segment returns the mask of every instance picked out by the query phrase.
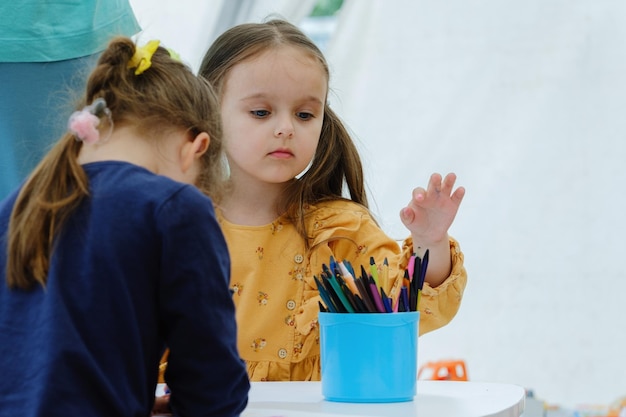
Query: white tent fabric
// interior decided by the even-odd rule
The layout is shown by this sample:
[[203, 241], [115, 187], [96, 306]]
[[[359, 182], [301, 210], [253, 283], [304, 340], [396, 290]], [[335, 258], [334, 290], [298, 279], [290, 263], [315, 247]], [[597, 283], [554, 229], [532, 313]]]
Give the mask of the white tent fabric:
[[[468, 192], [450, 233], [459, 239], [466, 256], [469, 282], [459, 314], [448, 326], [420, 338], [418, 362], [451, 358], [465, 359], [471, 380], [513, 383], [525, 386], [550, 403], [568, 406], [584, 403], [607, 403], [626, 393], [625, 317], [626, 269], [623, 262], [626, 202], [622, 189], [626, 181], [626, 46], [626, 2], [615, 0], [446, 0], [345, 0], [335, 34], [326, 51], [333, 71], [331, 103], [354, 133], [365, 161], [372, 208], [389, 234], [400, 239], [406, 234], [397, 216], [415, 186], [426, 185], [430, 172], [456, 172]], [[310, 11], [313, 3], [288, 0], [261, 1], [201, 0], [158, 1], [132, 0], [146, 39], [159, 38], [197, 69], [206, 47], [221, 29], [243, 21], [260, 21], [275, 12], [297, 23]]]
[[465, 251], [469, 282], [460, 312], [449, 326], [420, 338], [419, 362], [452, 358], [466, 359], [470, 379], [521, 384], [553, 404], [608, 403], [626, 394], [626, 268], [623, 262], [626, 226], [626, 168], [626, 2], [611, 0], [448, 1], [404, 0], [346, 1], [327, 54], [333, 66], [334, 107], [358, 137], [366, 164], [370, 194], [383, 226], [397, 238], [406, 234], [397, 213], [408, 200], [413, 186], [426, 185], [430, 172], [456, 172], [467, 193], [451, 232]]
[[198, 69], [204, 53], [215, 38], [225, 30], [237, 24], [248, 22], [260, 22], [273, 15], [281, 17], [291, 21], [296, 24], [309, 14], [315, 4], [315, 0], [303, 0], [299, 1], [281, 0], [182, 0], [173, 1], [131, 0], [132, 7], [142, 28], [142, 32], [138, 36], [139, 40], [159, 39], [167, 46], [176, 50], [180, 55], [184, 62], [188, 63], [194, 70]]

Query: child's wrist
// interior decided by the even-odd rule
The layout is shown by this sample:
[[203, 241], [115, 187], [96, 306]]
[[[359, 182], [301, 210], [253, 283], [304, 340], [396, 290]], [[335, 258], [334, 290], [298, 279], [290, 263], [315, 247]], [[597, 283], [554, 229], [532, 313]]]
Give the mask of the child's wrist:
[[437, 247], [449, 244], [449, 237], [446, 233], [442, 238], [438, 239], [425, 239], [420, 237], [412, 236], [413, 250], [418, 255], [422, 254], [428, 249], [432, 250]]

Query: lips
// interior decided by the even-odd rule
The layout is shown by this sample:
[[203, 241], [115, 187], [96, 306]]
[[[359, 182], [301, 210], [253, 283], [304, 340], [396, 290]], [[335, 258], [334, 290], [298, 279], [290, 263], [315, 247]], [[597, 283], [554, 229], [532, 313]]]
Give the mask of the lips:
[[292, 152], [288, 149], [286, 149], [280, 148], [282, 149], [277, 149], [269, 153], [270, 156], [272, 156], [276, 158], [283, 159], [290, 158], [294, 156]]

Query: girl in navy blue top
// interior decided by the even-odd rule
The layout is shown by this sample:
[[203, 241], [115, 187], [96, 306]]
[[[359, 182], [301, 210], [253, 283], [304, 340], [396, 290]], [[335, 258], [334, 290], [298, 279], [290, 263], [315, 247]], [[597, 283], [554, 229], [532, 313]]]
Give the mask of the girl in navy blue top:
[[222, 178], [220, 122], [216, 98], [209, 85], [153, 41], [141, 49], [128, 38], [116, 38], [103, 53], [87, 82], [86, 94], [68, 124], [68, 131], [44, 158], [22, 186], [0, 204], [0, 356], [0, 416], [104, 416], [149, 416], [152, 410], [160, 358], [167, 346], [170, 351], [166, 376], [171, 393], [170, 404], [174, 416], [238, 416], [246, 405], [249, 386], [246, 371], [237, 351], [234, 308], [228, 288], [230, 261], [224, 239], [215, 218], [210, 200], [193, 185], [212, 190]]

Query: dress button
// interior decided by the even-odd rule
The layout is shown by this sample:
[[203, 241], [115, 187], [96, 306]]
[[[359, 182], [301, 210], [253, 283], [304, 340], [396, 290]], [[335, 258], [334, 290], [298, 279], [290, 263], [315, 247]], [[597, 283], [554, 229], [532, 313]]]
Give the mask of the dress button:
[[295, 254], [294, 261], [299, 264], [303, 262], [304, 259], [303, 255], [299, 254], [297, 254], [296, 256]]
[[287, 357], [287, 350], [283, 348], [281, 348], [280, 350], [279, 348], [278, 354], [279, 358], [283, 359]]
[[290, 310], [294, 310], [296, 307], [296, 302], [293, 300], [289, 300], [286, 305], [287, 309]]

